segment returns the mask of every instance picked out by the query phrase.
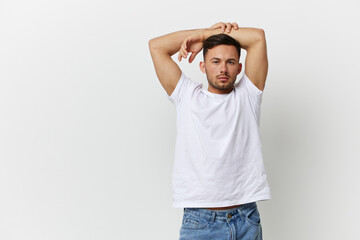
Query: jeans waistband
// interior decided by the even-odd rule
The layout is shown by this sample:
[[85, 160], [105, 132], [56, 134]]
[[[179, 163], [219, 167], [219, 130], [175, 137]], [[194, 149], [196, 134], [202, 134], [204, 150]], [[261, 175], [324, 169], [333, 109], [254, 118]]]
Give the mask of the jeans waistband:
[[253, 202], [249, 203], [243, 204], [237, 207], [223, 210], [212, 210], [204, 208], [184, 208], [184, 213], [188, 213], [203, 218], [214, 221], [215, 219], [219, 219], [220, 220], [225, 221], [234, 217], [238, 217], [240, 215], [245, 215], [245, 212], [249, 211], [250, 209], [257, 208], [256, 202]]

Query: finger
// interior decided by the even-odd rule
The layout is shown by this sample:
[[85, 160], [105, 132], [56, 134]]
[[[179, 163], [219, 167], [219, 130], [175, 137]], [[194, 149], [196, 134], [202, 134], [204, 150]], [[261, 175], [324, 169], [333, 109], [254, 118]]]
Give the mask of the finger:
[[182, 57], [181, 54], [181, 52], [179, 50], [178, 57], [178, 61], [180, 62]]
[[180, 51], [183, 58], [187, 58], [187, 53], [185, 52], [183, 48], [181, 48]]
[[182, 58], [186, 58], [186, 53], [184, 51], [183, 46], [182, 46], [179, 51], [179, 60], [180, 62]]
[[188, 50], [187, 52], [186, 48], [184, 48], [182, 49], [185, 57], [186, 58], [188, 54]]
[[224, 23], [223, 22], [219, 22], [217, 25], [217, 28], [221, 28], [222, 32], [226, 31], [225, 30], [225, 26], [226, 27]]
[[232, 25], [228, 22], [227, 24], [226, 22], [226, 27], [227, 33], [230, 33], [231, 31]]
[[181, 50], [182, 48], [183, 52], [187, 52], [186, 48], [187, 50], [187, 41], [189, 40], [185, 39], [182, 44], [180, 48]]
[[189, 63], [192, 63], [198, 53], [193, 52], [189, 58]]
[[224, 23], [223, 22], [221, 26], [222, 32], [223, 33], [224, 33], [226, 28], [226, 24]]
[[183, 54], [180, 48], [178, 57], [179, 61], [181, 61], [183, 57]]
[[217, 23], [210, 27], [213, 29], [217, 29], [220, 28], [224, 30], [225, 26], [225, 24], [221, 22]]
[[233, 22], [232, 25], [235, 30], [238, 30], [239, 28], [238, 24], [235, 22]]
[[183, 46], [181, 46], [181, 48], [179, 50], [179, 58], [184, 58], [185, 54], [183, 48]]
[[183, 54], [181, 48], [179, 51], [179, 57], [178, 55], [179, 60], [180, 62], [183, 57]]
[[183, 49], [184, 51], [187, 55], [187, 41], [184, 41], [183, 46], [184, 44]]

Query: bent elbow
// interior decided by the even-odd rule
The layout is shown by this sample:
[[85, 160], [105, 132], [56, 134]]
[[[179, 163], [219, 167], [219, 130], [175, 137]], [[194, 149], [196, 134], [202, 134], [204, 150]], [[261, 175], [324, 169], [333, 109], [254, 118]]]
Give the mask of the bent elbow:
[[150, 51], [153, 51], [158, 48], [158, 44], [159, 45], [157, 40], [155, 37], [154, 39], [150, 39], [148, 42], [148, 44]]
[[154, 39], [150, 39], [148, 42], [148, 46], [151, 51], [154, 47]]
[[257, 32], [256, 37], [258, 41], [265, 41], [265, 33], [264, 29], [259, 29], [261, 28], [257, 29]]

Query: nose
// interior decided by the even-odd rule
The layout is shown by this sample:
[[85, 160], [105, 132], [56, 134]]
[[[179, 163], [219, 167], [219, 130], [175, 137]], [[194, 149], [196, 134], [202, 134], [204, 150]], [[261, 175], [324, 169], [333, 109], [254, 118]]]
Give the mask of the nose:
[[227, 73], [227, 67], [226, 63], [222, 63], [220, 66], [220, 73], [223, 74]]

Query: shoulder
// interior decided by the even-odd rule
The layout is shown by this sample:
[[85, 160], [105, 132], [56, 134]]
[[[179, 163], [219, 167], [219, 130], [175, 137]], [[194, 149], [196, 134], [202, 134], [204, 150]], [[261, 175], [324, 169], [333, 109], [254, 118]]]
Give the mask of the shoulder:
[[186, 93], [195, 89], [202, 86], [202, 84], [194, 81], [185, 74], [186, 73], [181, 72], [181, 74], [180, 78], [177, 83], [174, 89], [170, 95], [168, 95], [169, 100], [174, 103], [179, 103], [186, 94]]
[[263, 92], [263, 90], [260, 90], [249, 78], [246, 74], [245, 71], [239, 81], [235, 85], [236, 88], [245, 88], [250, 92], [256, 95], [261, 95]]

